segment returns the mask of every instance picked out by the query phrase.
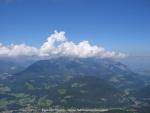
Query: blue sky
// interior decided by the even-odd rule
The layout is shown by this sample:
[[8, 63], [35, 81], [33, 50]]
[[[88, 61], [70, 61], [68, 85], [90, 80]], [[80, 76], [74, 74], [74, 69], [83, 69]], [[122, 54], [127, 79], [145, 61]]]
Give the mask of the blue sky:
[[55, 30], [61, 31], [65, 31], [67, 36], [69, 40], [71, 40], [75, 42], [79, 42], [83, 40], [88, 40], [90, 43], [107, 48], [108, 50], [112, 50], [119, 51], [134, 55], [139, 55], [150, 56], [150, 0], [0, 0], [0, 42], [7, 45], [11, 43], [19, 44], [20, 43], [25, 43], [32, 46], [41, 47], [42, 43], [46, 41], [48, 36]]

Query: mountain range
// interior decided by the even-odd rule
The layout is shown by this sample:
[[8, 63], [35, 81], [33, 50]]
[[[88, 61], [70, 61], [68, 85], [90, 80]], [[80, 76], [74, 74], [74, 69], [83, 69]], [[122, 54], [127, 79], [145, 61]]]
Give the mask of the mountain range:
[[[52, 108], [67, 108], [65, 109], [74, 108], [112, 108], [133, 109], [137, 110], [141, 106], [148, 106], [150, 105], [149, 101], [145, 100], [143, 102], [143, 98], [139, 92], [143, 93], [143, 90], [148, 91], [147, 89], [145, 90], [145, 82], [140, 78], [141, 76], [128, 68], [128, 66], [116, 61], [111, 59], [97, 58], [79, 58], [61, 57], [53, 58], [45, 60], [39, 60], [28, 66], [21, 71], [19, 71], [11, 76], [9, 76], [4, 79], [0, 79], [0, 91], [1, 91], [0, 95], [1, 99], [0, 104], [0, 110], [2, 111], [7, 110], [11, 110], [24, 109], [29, 107], [33, 109]], [[150, 94], [146, 91], [146, 95]], [[146, 98], [149, 99], [149, 96]]]

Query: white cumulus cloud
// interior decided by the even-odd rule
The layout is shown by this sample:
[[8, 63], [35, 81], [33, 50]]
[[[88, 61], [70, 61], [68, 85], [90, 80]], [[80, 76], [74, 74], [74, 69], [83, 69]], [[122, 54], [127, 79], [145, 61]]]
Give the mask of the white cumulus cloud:
[[34, 47], [29, 46], [25, 44], [21, 44], [17, 45], [12, 44], [9, 46], [5, 46], [2, 44], [0, 44], [0, 56], [16, 57], [19, 56], [29, 56], [38, 55], [38, 49]]
[[21, 56], [30, 56], [45, 57], [49, 57], [58, 55], [59, 56], [69, 56], [85, 58], [90, 57], [95, 57], [112, 58], [122, 58], [126, 57], [126, 54], [122, 53], [118, 53], [113, 51], [109, 51], [102, 47], [96, 46], [97, 45], [92, 45], [87, 41], [82, 41], [78, 43], [75, 43], [71, 41], [68, 41], [65, 35], [65, 32], [59, 32], [55, 31], [54, 34], [50, 35], [47, 40], [48, 41], [44, 42], [40, 48], [38, 48], [26, 45], [27, 44], [22, 44], [16, 45], [12, 44], [8, 46], [6, 46], [0, 43], [0, 56], [16, 57]]
[[40, 52], [40, 56], [49, 56], [55, 54], [59, 53], [58, 52], [57, 48], [56, 46], [55, 48], [56, 44], [60, 44], [66, 40], [65, 33], [66, 32], [60, 32], [54, 31], [54, 34], [50, 35], [47, 40], [48, 41], [44, 43], [41, 47], [39, 51]]

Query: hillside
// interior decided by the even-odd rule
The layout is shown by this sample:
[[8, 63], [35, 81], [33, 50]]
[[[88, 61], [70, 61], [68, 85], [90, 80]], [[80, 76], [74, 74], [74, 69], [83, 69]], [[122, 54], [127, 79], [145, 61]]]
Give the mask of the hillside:
[[47, 108], [51, 107], [66, 108], [100, 108], [123, 107], [127, 107], [135, 103], [130, 98], [129, 94], [125, 93], [126, 89], [131, 89], [139, 87], [141, 81], [136, 76], [136, 74], [129, 70], [127, 66], [109, 59], [85, 58], [86, 59], [78, 58], [70, 58], [62, 57], [60, 58], [56, 58], [48, 60], [41, 60], [34, 63], [27, 68], [23, 71], [16, 74], [6, 79], [1, 81], [0, 89], [1, 91], [0, 95], [3, 99], [0, 101], [0, 105], [1, 110], [10, 109], [14, 109], [12, 110], [19, 109], [29, 107], [35, 109]]

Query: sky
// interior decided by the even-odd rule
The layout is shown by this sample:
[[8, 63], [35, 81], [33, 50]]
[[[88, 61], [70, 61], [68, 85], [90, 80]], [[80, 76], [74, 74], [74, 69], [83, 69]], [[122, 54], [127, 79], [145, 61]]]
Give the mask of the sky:
[[[19, 48], [31, 48], [25, 53], [27, 54], [32, 52], [36, 54], [37, 51], [44, 52], [40, 54], [51, 54], [54, 49], [50, 48], [50, 41], [47, 40], [49, 36], [65, 32], [65, 36], [63, 36], [67, 41], [61, 41], [60, 47], [55, 47], [55, 51], [62, 54], [79, 54], [88, 55], [90, 54], [95, 55], [104, 53], [103, 55], [109, 54], [111, 56], [119, 56], [122, 52], [129, 55], [142, 56], [150, 56], [150, 0], [0, 0], [0, 53], [2, 53], [5, 48], [5, 53], [8, 54], [8, 52], [16, 51], [16, 46]], [[49, 42], [48, 46], [47, 50], [43, 50], [42, 48], [46, 42]], [[72, 48], [74, 50], [79, 52], [70, 53], [67, 47]], [[69, 41], [70, 46], [66, 47], [66, 43], [68, 44]], [[85, 47], [81, 47], [82, 41]], [[87, 47], [88, 51], [83, 49], [83, 48]], [[54, 33], [55, 29], [59, 32]], [[87, 52], [83, 53], [82, 49]], [[56, 43], [59, 42], [56, 38]], [[94, 49], [97, 47], [99, 49]]]

